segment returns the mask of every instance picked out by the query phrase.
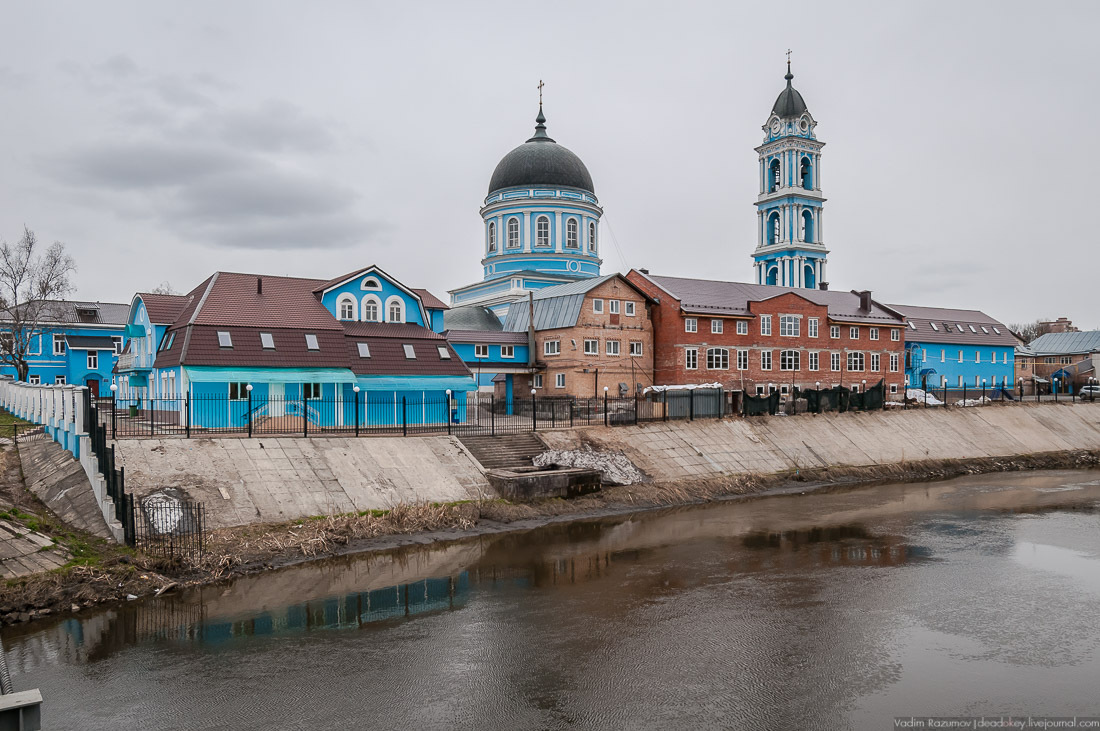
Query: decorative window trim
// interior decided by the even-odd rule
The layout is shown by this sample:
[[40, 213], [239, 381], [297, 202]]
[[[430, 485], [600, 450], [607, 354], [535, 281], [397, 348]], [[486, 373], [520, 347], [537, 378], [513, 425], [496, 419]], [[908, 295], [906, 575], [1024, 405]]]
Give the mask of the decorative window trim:
[[[386, 299], [385, 308], [385, 321], [390, 322], [403, 323], [407, 321], [406, 316], [406, 304], [400, 295], [392, 295]], [[399, 316], [396, 320], [393, 316], [392, 309], [395, 305], [400, 308], [398, 312]]]
[[[360, 320], [364, 322], [383, 322], [383, 308], [382, 303], [379, 297], [375, 295], [366, 295], [362, 298], [360, 312]], [[374, 304], [376, 308], [377, 313], [376, 317], [372, 318], [368, 317], [367, 309], [369, 304]]]
[[507, 218], [506, 229], [507, 234], [506, 243], [506, 249], [517, 249], [521, 247], [521, 229], [520, 222], [518, 217], [515, 216]]
[[579, 227], [578, 220], [574, 217], [569, 217], [566, 221], [566, 233], [565, 248], [570, 249], [579, 249]]
[[[344, 293], [339, 296], [336, 305], [336, 309], [337, 319], [343, 321], [355, 321], [359, 308], [358, 302], [354, 296], [348, 293]], [[345, 317], [344, 307], [350, 307], [350, 316]]]
[[491, 221], [488, 225], [488, 252], [493, 253], [497, 251], [496, 232], [496, 221]]
[[584, 355], [599, 355], [599, 339], [584, 339], [583, 344], [583, 351]]
[[361, 281], [360, 288], [363, 291], [382, 291], [382, 286], [380, 281], [381, 280], [374, 276], [368, 276]]
[[612, 340], [610, 339], [605, 341], [605, 351], [607, 356], [618, 357], [621, 353], [621, 342], [618, 340]]

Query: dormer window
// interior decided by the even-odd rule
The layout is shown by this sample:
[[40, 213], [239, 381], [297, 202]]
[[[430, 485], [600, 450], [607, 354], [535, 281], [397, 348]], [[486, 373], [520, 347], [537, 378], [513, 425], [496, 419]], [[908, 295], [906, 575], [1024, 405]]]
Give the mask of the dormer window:
[[440, 359], [445, 360], [450, 360], [451, 358], [450, 352], [446, 346], [436, 346], [439, 353]]
[[319, 351], [319, 345], [318, 340], [316, 335], [311, 333], [306, 333], [305, 338], [306, 343], [308, 351]]
[[353, 300], [342, 300], [339, 304], [339, 319], [346, 321], [354, 320], [355, 310], [355, 304]]
[[264, 350], [275, 350], [275, 345], [272, 333], [260, 333], [261, 345]]
[[369, 344], [364, 342], [357, 343], [358, 354], [360, 358], [371, 358], [370, 353]]
[[388, 321], [397, 323], [404, 322], [403, 310], [404, 312], [403, 304], [400, 299], [393, 299], [388, 306]]
[[973, 325], [968, 325], [969, 328], [971, 332], [976, 334], [978, 332], [977, 331]]
[[913, 330], [917, 330], [917, 328], [915, 324], [911, 321], [907, 321], [908, 327]]
[[361, 290], [381, 290], [381, 285], [378, 279], [374, 277], [367, 277], [361, 282]]
[[226, 331], [218, 331], [217, 335], [220, 348], [233, 348], [232, 341], [230, 332]]
[[404, 354], [406, 359], [416, 359], [416, 355], [415, 353], [414, 346], [410, 344], [404, 344], [403, 347]]
[[930, 322], [929, 324], [934, 331], [938, 331], [939, 329], [935, 322]]

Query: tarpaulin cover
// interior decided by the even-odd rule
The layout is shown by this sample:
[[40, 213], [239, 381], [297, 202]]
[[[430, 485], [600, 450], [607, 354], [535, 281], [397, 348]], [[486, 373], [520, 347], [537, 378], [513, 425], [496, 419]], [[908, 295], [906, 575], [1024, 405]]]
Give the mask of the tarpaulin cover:
[[844, 386], [839, 386], [828, 389], [810, 390], [802, 391], [795, 395], [807, 398], [807, 410], [812, 413], [820, 413], [826, 411], [833, 411], [844, 412], [850, 410], [871, 410], [882, 409], [885, 397], [885, 385], [883, 379], [877, 385], [869, 388], [864, 393], [854, 392]]
[[752, 416], [764, 414], [775, 415], [777, 414], [780, 397], [780, 392], [774, 392], [768, 396], [757, 396], [745, 395], [743, 399], [743, 414], [746, 416]]

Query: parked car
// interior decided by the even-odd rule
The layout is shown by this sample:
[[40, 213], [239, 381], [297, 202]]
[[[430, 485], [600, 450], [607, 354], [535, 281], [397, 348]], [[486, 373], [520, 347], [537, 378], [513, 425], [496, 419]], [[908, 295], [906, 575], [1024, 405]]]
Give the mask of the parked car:
[[1100, 396], [1100, 386], [1096, 385], [1088, 385], [1080, 387], [1079, 397], [1093, 399]]

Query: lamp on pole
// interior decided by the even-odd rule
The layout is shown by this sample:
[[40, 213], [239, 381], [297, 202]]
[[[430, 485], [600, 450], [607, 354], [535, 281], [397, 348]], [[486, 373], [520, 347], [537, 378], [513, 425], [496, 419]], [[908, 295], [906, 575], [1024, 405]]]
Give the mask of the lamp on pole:
[[981, 382], [982, 386], [982, 403], [984, 406], [986, 395], [986, 379], [982, 378]]
[[532, 403], [532, 421], [533, 431], [538, 429], [537, 428], [536, 397], [536, 389], [532, 387], [531, 391]]
[[248, 398], [247, 406], [248, 410], [247, 417], [247, 425], [248, 435], [251, 439], [252, 433], [252, 395], [253, 387], [251, 383], [246, 384], [247, 400]]
[[1058, 389], [1059, 379], [1055, 377], [1053, 380], [1055, 401], [1058, 402]]
[[360, 388], [358, 384], [353, 385], [353, 392], [355, 419], [355, 436], [359, 435], [360, 416], [359, 399]]

